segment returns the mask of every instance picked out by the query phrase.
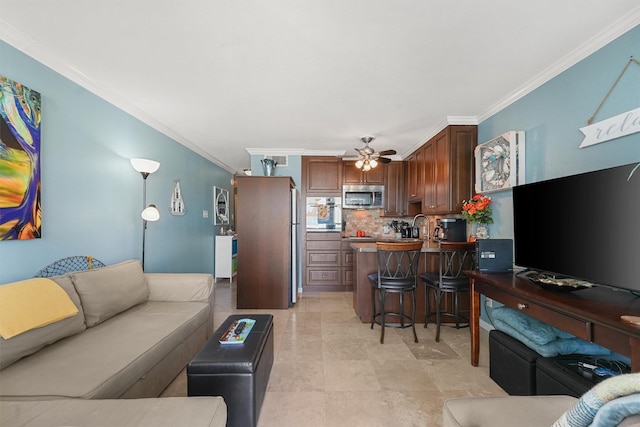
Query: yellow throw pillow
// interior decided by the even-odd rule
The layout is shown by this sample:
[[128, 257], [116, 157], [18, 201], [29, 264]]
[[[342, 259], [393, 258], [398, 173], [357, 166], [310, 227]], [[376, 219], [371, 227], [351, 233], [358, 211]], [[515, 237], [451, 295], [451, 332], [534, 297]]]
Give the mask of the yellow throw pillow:
[[8, 339], [27, 331], [50, 324], [77, 314], [78, 310], [62, 287], [49, 278], [35, 278], [9, 284], [0, 285], [0, 337]]

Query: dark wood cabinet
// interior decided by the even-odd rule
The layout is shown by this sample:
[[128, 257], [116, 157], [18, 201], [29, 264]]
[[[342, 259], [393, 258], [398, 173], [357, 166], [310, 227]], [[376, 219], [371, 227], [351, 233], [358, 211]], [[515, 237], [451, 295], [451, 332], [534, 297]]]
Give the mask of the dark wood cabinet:
[[238, 250], [237, 254], [238, 264], [246, 266], [237, 272], [237, 309], [285, 309], [289, 306], [291, 259], [291, 189], [294, 183], [290, 177], [255, 177], [243, 176], [236, 178], [237, 191], [236, 202], [236, 221]]
[[341, 251], [341, 234], [336, 232], [306, 232], [305, 262], [304, 269], [305, 279], [303, 287], [306, 291], [341, 291], [345, 290], [343, 284], [342, 277], [343, 273], [341, 263], [342, 254]]
[[352, 291], [353, 289], [355, 277], [354, 270], [354, 252], [351, 248], [349, 240], [343, 240], [341, 246], [341, 260], [342, 282], [343, 287], [345, 291]]
[[423, 213], [432, 214], [458, 213], [462, 211], [462, 201], [471, 197], [473, 193], [475, 172], [474, 149], [477, 144], [477, 126], [453, 125], [446, 128], [429, 141], [423, 148], [425, 177], [423, 205]]
[[330, 196], [341, 196], [343, 180], [342, 179], [342, 160], [336, 157], [324, 156], [316, 157], [302, 156], [302, 176], [304, 193], [312, 193]]
[[419, 202], [423, 199], [424, 175], [424, 155], [422, 147], [409, 156], [406, 161], [407, 191], [407, 202]]
[[352, 185], [364, 184], [375, 185], [384, 185], [384, 178], [385, 164], [380, 163], [374, 168], [366, 172], [360, 169], [355, 166], [355, 161], [342, 161], [343, 171], [342, 175], [343, 179], [343, 184]]
[[403, 216], [407, 213], [405, 198], [406, 190], [404, 182], [405, 180], [404, 163], [399, 161], [394, 161], [385, 165], [384, 181], [385, 189], [385, 204], [382, 216], [398, 217]]

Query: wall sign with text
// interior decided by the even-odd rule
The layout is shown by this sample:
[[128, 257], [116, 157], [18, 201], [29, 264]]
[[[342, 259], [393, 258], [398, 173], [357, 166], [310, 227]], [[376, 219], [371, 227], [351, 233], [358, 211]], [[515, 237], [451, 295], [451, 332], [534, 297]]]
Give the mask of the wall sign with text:
[[640, 107], [579, 129], [586, 136], [578, 148], [583, 148], [600, 143], [632, 134], [640, 132]]

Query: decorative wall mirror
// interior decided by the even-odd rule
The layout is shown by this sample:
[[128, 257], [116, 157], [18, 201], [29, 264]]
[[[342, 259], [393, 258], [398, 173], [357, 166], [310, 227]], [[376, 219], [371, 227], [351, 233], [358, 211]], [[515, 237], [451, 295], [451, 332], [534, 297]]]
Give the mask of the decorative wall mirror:
[[218, 187], [214, 187], [214, 225], [225, 225], [229, 224], [229, 213], [230, 209], [229, 198], [229, 191]]

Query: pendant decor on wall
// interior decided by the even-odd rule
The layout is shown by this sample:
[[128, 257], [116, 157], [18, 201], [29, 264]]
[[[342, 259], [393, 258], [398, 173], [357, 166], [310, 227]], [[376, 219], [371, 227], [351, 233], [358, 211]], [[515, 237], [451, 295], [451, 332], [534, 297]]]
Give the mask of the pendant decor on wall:
[[0, 240], [19, 240], [41, 238], [40, 150], [41, 94], [4, 76], [0, 76]]
[[476, 176], [475, 189], [477, 193], [485, 193], [507, 189], [524, 183], [525, 179], [525, 131], [509, 131], [493, 139], [477, 146], [474, 151], [476, 162]]
[[640, 66], [640, 61], [631, 57], [614, 83], [599, 105], [594, 113], [587, 121], [587, 126], [580, 128], [580, 131], [586, 136], [578, 148], [583, 148], [625, 136], [640, 132], [640, 107], [625, 112], [610, 118], [593, 123], [595, 117], [624, 74], [632, 63]]
[[185, 204], [183, 199], [179, 181], [176, 181], [174, 187], [171, 198], [170, 203], [170, 211], [172, 215], [180, 216], [185, 214]]

